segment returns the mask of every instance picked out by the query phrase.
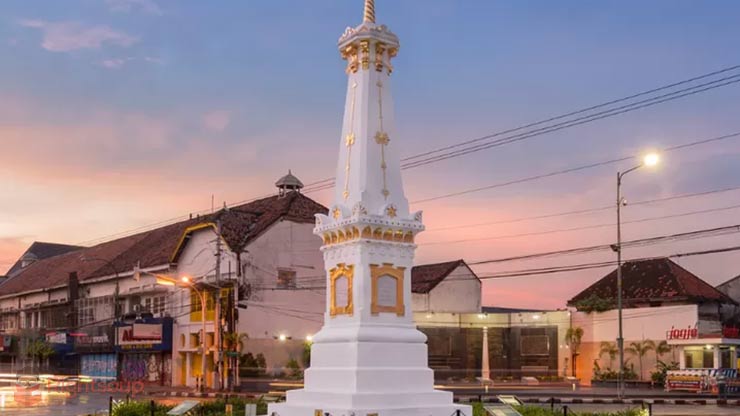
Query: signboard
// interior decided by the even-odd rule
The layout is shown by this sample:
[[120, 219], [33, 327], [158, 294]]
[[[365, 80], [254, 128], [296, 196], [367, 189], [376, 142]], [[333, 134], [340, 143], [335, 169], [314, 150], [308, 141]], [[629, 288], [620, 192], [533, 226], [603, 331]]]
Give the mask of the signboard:
[[67, 342], [67, 334], [63, 332], [55, 332], [51, 333], [47, 333], [46, 336], [46, 340], [48, 343], [55, 344], [66, 344]]
[[167, 415], [177, 416], [184, 415], [192, 410], [201, 403], [197, 401], [185, 401], [175, 407], [168, 412], [167, 411]]
[[670, 330], [666, 331], [666, 340], [683, 340], [694, 339], [698, 338], [698, 329], [696, 325], [692, 326], [688, 326], [687, 328], [675, 328], [673, 325]]
[[12, 339], [10, 335], [0, 335], [0, 352], [8, 350], [10, 350]]
[[167, 351], [171, 350], [172, 342], [172, 318], [156, 318], [149, 319], [144, 322], [128, 323], [115, 324], [115, 349], [122, 352], [131, 351]]
[[725, 338], [740, 338], [740, 328], [734, 327], [729, 327], [725, 326], [722, 330], [722, 337]]
[[488, 415], [495, 416], [521, 416], [521, 414], [508, 404], [502, 403], [493, 403], [491, 404], [485, 404], [484, 408]]

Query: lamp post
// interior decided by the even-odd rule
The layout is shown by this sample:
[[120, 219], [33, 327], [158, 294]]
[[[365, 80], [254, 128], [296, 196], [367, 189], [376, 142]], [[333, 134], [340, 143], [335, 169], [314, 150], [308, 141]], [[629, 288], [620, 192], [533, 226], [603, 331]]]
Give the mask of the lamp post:
[[614, 249], [617, 254], [617, 298], [618, 320], [618, 337], [617, 341], [619, 354], [619, 364], [617, 392], [620, 399], [624, 394], [624, 349], [623, 326], [623, 294], [622, 269], [621, 271], [622, 259], [621, 224], [621, 207], [626, 204], [626, 200], [622, 197], [621, 190], [622, 181], [624, 176], [629, 173], [645, 166], [650, 167], [657, 165], [660, 160], [660, 156], [655, 153], [649, 153], [644, 156], [642, 163], [623, 172], [617, 172], [617, 243]]
[[[192, 290], [199, 296], [201, 305], [201, 313], [202, 333], [200, 337], [201, 351], [201, 377], [200, 390], [202, 391], [204, 388], [207, 367], [206, 364], [206, 357], [207, 353], [206, 348], [206, 318], [207, 292], [197, 289], [195, 285], [188, 276], [184, 276], [179, 281], [166, 276], [153, 274], [156, 279], [156, 284], [167, 286], [174, 286], [181, 283], [188, 287]], [[214, 321], [214, 333], [216, 330], [218, 323]]]
[[[201, 337], [201, 379], [200, 388], [202, 392], [205, 386], [206, 372], [206, 310], [207, 300], [205, 291], [198, 290], [188, 277], [182, 277], [181, 281], [197, 294], [200, 298], [201, 306], [202, 333]], [[215, 333], [217, 323], [214, 321], [214, 331]]]

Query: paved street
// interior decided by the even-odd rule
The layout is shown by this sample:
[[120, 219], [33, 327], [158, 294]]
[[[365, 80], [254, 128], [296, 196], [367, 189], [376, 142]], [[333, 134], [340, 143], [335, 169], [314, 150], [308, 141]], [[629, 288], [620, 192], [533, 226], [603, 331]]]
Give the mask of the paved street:
[[[731, 415], [735, 416], [740, 415], [740, 408], [736, 407], [723, 407], [712, 405], [701, 406], [699, 405], [664, 405], [660, 406], [653, 406], [653, 415], [660, 416], [727, 416]], [[637, 407], [633, 406], [606, 405], [568, 405], [569, 411], [583, 412], [608, 411], [613, 412]]]

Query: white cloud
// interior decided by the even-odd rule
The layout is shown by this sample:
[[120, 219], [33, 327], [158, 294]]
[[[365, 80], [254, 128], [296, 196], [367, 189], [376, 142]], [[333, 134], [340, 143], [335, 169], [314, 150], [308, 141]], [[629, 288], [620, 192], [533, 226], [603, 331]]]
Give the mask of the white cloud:
[[123, 32], [117, 31], [105, 25], [86, 26], [78, 22], [49, 22], [42, 20], [20, 20], [20, 25], [25, 27], [38, 29], [43, 33], [43, 37], [41, 45], [44, 49], [55, 52], [67, 52], [82, 49], [98, 49], [105, 45], [114, 45], [124, 47], [129, 47], [139, 40], [135, 37]]
[[210, 130], [219, 132], [225, 130], [229, 125], [231, 121], [231, 112], [227, 110], [216, 110], [206, 113], [203, 117], [203, 124], [206, 128]]
[[137, 10], [147, 14], [157, 15], [161, 15], [163, 14], [162, 10], [155, 1], [151, 0], [106, 0], [106, 4], [108, 5], [110, 11], [128, 13]]
[[159, 65], [163, 65], [164, 61], [158, 58], [150, 57], [143, 57], [139, 58], [133, 57], [119, 57], [115, 58], [110, 58], [99, 61], [97, 64], [102, 67], [109, 69], [118, 69], [122, 67], [130, 62], [135, 61], [142, 61], [147, 63]]
[[99, 62], [100, 66], [110, 69], [117, 69], [121, 67], [127, 62], [133, 59], [134, 58], [113, 58], [109, 59], [103, 60]]

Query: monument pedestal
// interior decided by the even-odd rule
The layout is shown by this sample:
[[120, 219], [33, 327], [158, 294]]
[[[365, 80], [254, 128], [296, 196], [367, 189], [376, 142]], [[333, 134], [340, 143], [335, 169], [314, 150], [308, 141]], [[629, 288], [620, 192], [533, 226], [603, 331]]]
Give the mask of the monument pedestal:
[[472, 416], [470, 406], [454, 405], [451, 392], [435, 391], [433, 371], [427, 367], [427, 354], [426, 337], [412, 325], [393, 325], [351, 324], [326, 327], [316, 335], [312, 350], [312, 363], [305, 375], [306, 389], [287, 391], [286, 403], [270, 404], [268, 413], [283, 416], [313, 416], [319, 411], [335, 416], [365, 416], [369, 414], [388, 415], [450, 416], [460, 409], [465, 416]]

